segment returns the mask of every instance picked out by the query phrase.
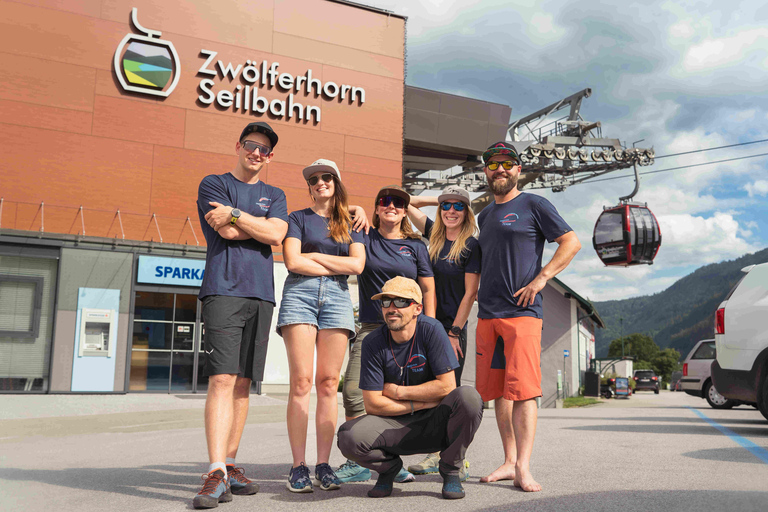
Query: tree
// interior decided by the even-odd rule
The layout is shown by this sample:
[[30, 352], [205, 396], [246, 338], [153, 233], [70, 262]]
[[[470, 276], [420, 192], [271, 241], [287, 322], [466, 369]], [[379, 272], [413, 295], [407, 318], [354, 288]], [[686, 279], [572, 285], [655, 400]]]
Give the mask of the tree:
[[642, 361], [652, 363], [659, 352], [659, 348], [651, 337], [638, 333], [634, 333], [622, 338], [615, 339], [609, 344], [608, 357], [622, 357], [622, 339], [624, 343], [624, 355], [629, 356], [634, 356], [637, 362]]
[[671, 348], [667, 348], [656, 355], [652, 362], [654, 371], [665, 381], [669, 382], [672, 372], [678, 369], [679, 365], [680, 353], [676, 350]]

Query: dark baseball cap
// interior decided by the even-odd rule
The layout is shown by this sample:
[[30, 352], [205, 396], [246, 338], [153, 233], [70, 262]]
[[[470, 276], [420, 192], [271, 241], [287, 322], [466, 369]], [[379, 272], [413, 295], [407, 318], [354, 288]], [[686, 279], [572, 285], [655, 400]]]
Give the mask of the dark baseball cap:
[[241, 141], [248, 135], [255, 132], [262, 133], [268, 137], [271, 143], [272, 148], [276, 147], [278, 140], [278, 136], [266, 122], [254, 122], [247, 125], [242, 132], [239, 140]]
[[514, 158], [514, 159], [519, 165], [520, 161], [517, 149], [510, 142], [500, 141], [488, 147], [482, 156], [484, 163], [487, 163], [490, 158], [497, 155], [508, 155]]

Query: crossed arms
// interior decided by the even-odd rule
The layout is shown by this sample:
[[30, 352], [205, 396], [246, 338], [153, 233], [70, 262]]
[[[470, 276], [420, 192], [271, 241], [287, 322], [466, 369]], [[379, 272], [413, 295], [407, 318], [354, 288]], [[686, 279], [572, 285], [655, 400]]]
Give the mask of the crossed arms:
[[436, 376], [436, 379], [414, 386], [401, 386], [391, 383], [384, 383], [384, 390], [378, 391], [363, 390], [363, 395], [366, 413], [378, 416], [397, 416], [420, 410], [436, 407], [444, 397], [456, 388], [454, 370]]

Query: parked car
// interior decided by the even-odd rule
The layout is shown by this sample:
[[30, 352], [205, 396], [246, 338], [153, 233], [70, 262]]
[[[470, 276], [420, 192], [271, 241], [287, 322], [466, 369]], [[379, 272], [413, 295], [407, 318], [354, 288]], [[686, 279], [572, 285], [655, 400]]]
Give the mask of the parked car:
[[705, 339], [696, 343], [683, 362], [683, 376], [680, 380], [683, 391], [690, 395], [700, 398], [705, 398], [711, 407], [717, 409], [730, 409], [741, 402], [725, 398], [719, 393], [712, 382], [711, 375], [711, 366], [716, 357], [716, 343], [714, 339]]
[[675, 371], [671, 373], [670, 382], [670, 391], [683, 391], [681, 381], [683, 375], [683, 371]]
[[657, 394], [659, 393], [659, 378], [653, 370], [635, 370], [633, 374], [633, 379], [635, 382], [635, 392], [644, 390], [653, 391]]
[[716, 359], [712, 365], [712, 379], [718, 390], [724, 397], [755, 404], [766, 419], [768, 418], [768, 262], [746, 267], [741, 271], [745, 274], [729, 293], [716, 311], [715, 320]]

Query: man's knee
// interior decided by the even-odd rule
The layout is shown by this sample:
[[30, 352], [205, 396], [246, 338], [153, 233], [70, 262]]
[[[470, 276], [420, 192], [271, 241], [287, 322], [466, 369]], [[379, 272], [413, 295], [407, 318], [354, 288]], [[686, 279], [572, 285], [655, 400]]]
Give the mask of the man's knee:
[[344, 423], [339, 429], [337, 437], [337, 445], [342, 454], [349, 459], [357, 461], [364, 452], [363, 448], [364, 442], [362, 438], [363, 431], [357, 426], [362, 418], [357, 418]]
[[482, 413], [483, 401], [480, 395], [473, 387], [467, 386], [460, 386], [452, 391], [448, 396], [454, 401], [454, 409], [458, 409], [467, 414], [473, 414]]

